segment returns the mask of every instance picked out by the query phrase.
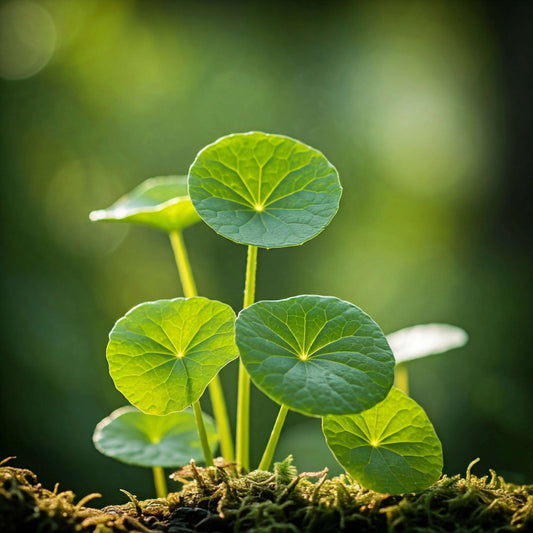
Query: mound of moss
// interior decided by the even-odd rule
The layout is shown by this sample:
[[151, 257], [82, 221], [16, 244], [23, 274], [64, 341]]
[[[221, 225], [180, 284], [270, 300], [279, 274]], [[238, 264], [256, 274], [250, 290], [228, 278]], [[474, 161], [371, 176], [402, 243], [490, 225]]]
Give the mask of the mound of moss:
[[59, 492], [57, 487], [52, 491], [42, 488], [32, 471], [0, 465], [0, 531], [21, 533], [38, 531], [43, 533], [90, 532], [100, 533], [164, 531], [168, 533], [209, 532], [329, 532], [346, 531], [369, 532], [520, 532], [533, 531], [533, 485], [520, 486], [508, 483], [492, 470], [490, 476], [478, 477], [470, 473], [471, 463], [465, 476], [444, 476], [430, 488], [418, 494], [390, 496], [369, 491], [343, 476], [327, 479], [327, 472], [297, 473], [289, 458], [284, 462], [275, 464], [274, 473], [257, 471], [237, 477], [231, 465], [220, 465], [207, 469], [198, 467], [193, 463], [174, 474], [172, 478], [183, 483], [182, 491], [169, 494], [168, 498], [139, 501], [132, 494], [128, 504], [95, 509], [85, 505], [98, 494], [88, 495], [76, 503], [72, 491]]

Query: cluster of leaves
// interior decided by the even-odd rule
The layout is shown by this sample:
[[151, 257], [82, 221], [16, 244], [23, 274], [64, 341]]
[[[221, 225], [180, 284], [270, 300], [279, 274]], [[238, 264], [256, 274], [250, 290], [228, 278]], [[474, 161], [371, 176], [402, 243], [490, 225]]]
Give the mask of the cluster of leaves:
[[[118, 321], [111, 332], [107, 352], [110, 373], [118, 390], [135, 406], [118, 410], [98, 425], [93, 439], [100, 452], [129, 463], [153, 467], [160, 496], [165, 493], [160, 467], [182, 465], [202, 451], [207, 466], [213, 465], [213, 453], [220, 437], [222, 456], [231, 462], [234, 458], [226, 408], [217, 375], [223, 367], [238, 357], [240, 362], [236, 444], [236, 462], [241, 471], [249, 470], [249, 380], [280, 406], [280, 412], [258, 469], [268, 471], [288, 410], [322, 418], [324, 435], [333, 454], [349, 475], [366, 487], [379, 492], [397, 494], [420, 491], [438, 479], [442, 470], [442, 447], [422, 407], [393, 385], [395, 366], [394, 348], [403, 365], [410, 358], [441, 352], [467, 342], [463, 330], [443, 325], [418, 326], [386, 337], [372, 318], [354, 304], [330, 296], [304, 295], [281, 300], [254, 302], [257, 250], [300, 245], [316, 236], [328, 225], [338, 209], [342, 191], [337, 171], [321, 152], [283, 136], [255, 132], [224, 137], [200, 151], [186, 177], [151, 178], [105, 210], [92, 212], [90, 219], [148, 224], [170, 233], [186, 297], [139, 304]], [[228, 305], [198, 296], [182, 238], [183, 229], [201, 220], [229, 240], [248, 246], [244, 306], [238, 317]], [[200, 410], [199, 401], [209, 385], [216, 424]]]

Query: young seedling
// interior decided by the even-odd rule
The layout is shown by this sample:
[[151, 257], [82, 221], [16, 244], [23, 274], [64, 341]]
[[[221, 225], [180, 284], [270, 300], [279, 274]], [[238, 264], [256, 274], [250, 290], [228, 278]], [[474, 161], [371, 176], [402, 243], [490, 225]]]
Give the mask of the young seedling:
[[[255, 297], [255, 284], [258, 247], [273, 248], [299, 245], [313, 238], [327, 226], [337, 211], [342, 190], [337, 171], [320, 152], [298, 141], [287, 137], [256, 132], [225, 136], [199, 152], [189, 171], [189, 195], [196, 210], [202, 219], [219, 234], [231, 240], [248, 246], [245, 288], [243, 308], [253, 305]], [[239, 368], [236, 447], [238, 466], [249, 470], [249, 418], [250, 384], [249, 377], [241, 360]]]
[[[183, 230], [201, 220], [188, 197], [186, 176], [164, 176], [147, 179], [106, 209], [94, 211], [90, 214], [90, 219], [94, 221], [133, 223], [147, 225], [167, 232], [170, 238], [185, 297], [193, 297], [198, 295], [183, 237]], [[216, 376], [209, 385], [210, 396], [214, 414], [221, 440], [221, 453], [229, 461], [234, 461], [234, 451], [228, 415], [220, 378]]]
[[[157, 496], [162, 499], [168, 494], [164, 472], [164, 467], [177, 467], [188, 462], [191, 458], [197, 460], [201, 458], [202, 449], [197, 430], [193, 411], [189, 409], [163, 416], [149, 415], [131, 406], [126, 406], [116, 410], [98, 424], [95, 429], [93, 439], [96, 448], [105, 455], [128, 464], [153, 468]], [[218, 435], [212, 418], [204, 415], [204, 419], [208, 443], [213, 453], [218, 443]]]
[[435, 323], [408, 327], [387, 335], [387, 339], [395, 356], [396, 363], [395, 384], [399, 389], [408, 394], [409, 388], [408, 373], [406, 363], [412, 360], [431, 355], [440, 354], [465, 345], [468, 341], [468, 334], [462, 329], [456, 326]]
[[[309, 416], [323, 417], [323, 430], [328, 444], [340, 464], [359, 482], [374, 490], [396, 494], [423, 489], [439, 477], [442, 467], [442, 448], [434, 430], [421, 407], [393, 386], [394, 354], [379, 326], [357, 306], [333, 297], [306, 295], [275, 301], [254, 302], [257, 249], [300, 245], [320, 233], [336, 214], [342, 190], [336, 170], [320, 152], [288, 137], [253, 132], [227, 136], [202, 149], [191, 166], [188, 178], [190, 201], [199, 215], [213, 230], [229, 239], [248, 246], [244, 306], [237, 319], [229, 306], [195, 296], [140, 304], [120, 319], [112, 330], [107, 351], [110, 373], [118, 389], [144, 413], [167, 416], [192, 404], [206, 465], [213, 465], [212, 453], [199, 406], [200, 396], [222, 367], [240, 354], [237, 417], [237, 462], [240, 469], [249, 470], [249, 406], [250, 379], [281, 407], [259, 468], [268, 470], [289, 408]], [[196, 289], [187, 286], [186, 276], [182, 275], [185, 293]]]

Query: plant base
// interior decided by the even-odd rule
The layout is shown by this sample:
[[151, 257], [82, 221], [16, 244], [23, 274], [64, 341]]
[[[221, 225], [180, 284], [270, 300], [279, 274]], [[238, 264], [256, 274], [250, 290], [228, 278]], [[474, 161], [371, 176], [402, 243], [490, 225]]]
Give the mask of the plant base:
[[42, 532], [87, 532], [104, 533], [164, 531], [168, 533], [249, 531], [260, 532], [316, 531], [321, 533], [343, 531], [374, 532], [398, 532], [421, 531], [430, 532], [533, 531], [533, 485], [518, 486], [506, 482], [492, 470], [490, 476], [477, 477], [467, 472], [466, 476], [443, 477], [431, 487], [420, 493], [401, 496], [387, 496], [364, 489], [342, 476], [327, 480], [327, 471], [297, 474], [289, 459], [275, 465], [274, 473], [258, 471], [239, 477], [233, 476], [231, 467], [218, 466], [206, 469], [191, 464], [174, 474], [174, 479], [185, 482], [181, 492], [170, 493], [168, 498], [139, 501], [133, 495], [129, 495], [131, 501], [125, 505], [109, 506], [101, 510], [86, 507], [87, 503], [98, 495], [89, 495], [75, 504], [72, 491], [45, 490], [31, 471], [7, 466], [0, 467], [0, 531], [7, 533]]

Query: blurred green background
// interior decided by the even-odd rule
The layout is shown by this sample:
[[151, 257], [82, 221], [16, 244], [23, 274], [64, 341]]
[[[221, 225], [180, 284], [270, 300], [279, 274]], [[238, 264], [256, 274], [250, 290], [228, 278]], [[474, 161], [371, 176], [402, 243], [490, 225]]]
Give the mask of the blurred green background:
[[[275, 299], [305, 293], [336, 295], [365, 309], [388, 332], [417, 323], [448, 322], [465, 328], [472, 338], [467, 348], [411, 363], [411, 395], [425, 407], [443, 442], [446, 473], [464, 472], [471, 459], [482, 457], [477, 473], [493, 468], [514, 482], [533, 482], [533, 369], [530, 303], [531, 234], [529, 230], [532, 121], [532, 11], [530, 3], [404, 2], [285, 2], [253, 3], [89, 0], [10, 1], [0, 4], [1, 149], [2, 251], [0, 262], [2, 290], [2, 341], [0, 389], [0, 456], [17, 455], [16, 464], [33, 469], [48, 488], [56, 482], [80, 495], [94, 491], [103, 493], [101, 504], [126, 501], [118, 489], [123, 487], [143, 497], [152, 496], [151, 471], [119, 464], [97, 453], [90, 438], [96, 422], [126, 402], [108, 377], [105, 351], [108, 333], [116, 320], [137, 303], [181, 294], [167, 236], [146, 228], [89, 223], [88, 212], [105, 206], [149, 176], [184, 173], [201, 147], [228, 133], [257, 130], [293, 136], [323, 151], [338, 169], [344, 189], [340, 211], [326, 231], [302, 247], [259, 252], [257, 299]], [[241, 308], [246, 249], [225, 240], [200, 223], [185, 233], [200, 293]], [[318, 421], [290, 414], [277, 458], [292, 452], [299, 467], [316, 470], [334, 462], [322, 443]], [[278, 408], [255, 390], [252, 401], [253, 463], [258, 461]], [[235, 407], [236, 363], [222, 371], [229, 405]]]

